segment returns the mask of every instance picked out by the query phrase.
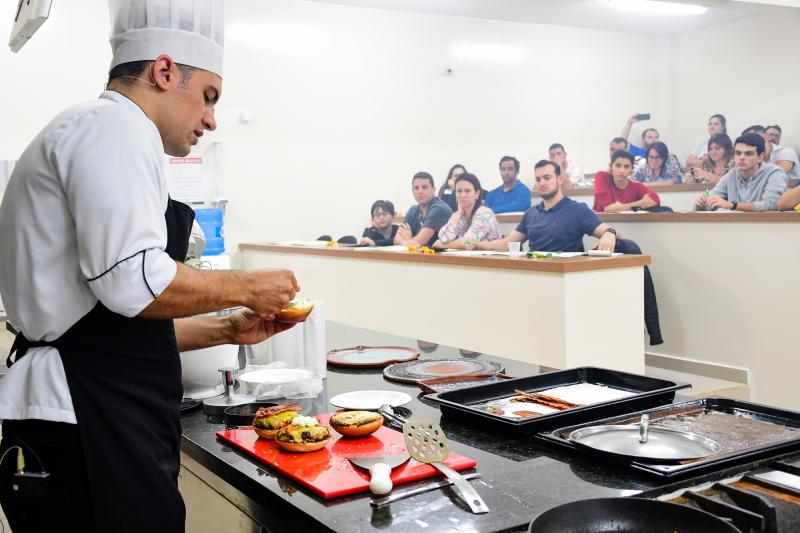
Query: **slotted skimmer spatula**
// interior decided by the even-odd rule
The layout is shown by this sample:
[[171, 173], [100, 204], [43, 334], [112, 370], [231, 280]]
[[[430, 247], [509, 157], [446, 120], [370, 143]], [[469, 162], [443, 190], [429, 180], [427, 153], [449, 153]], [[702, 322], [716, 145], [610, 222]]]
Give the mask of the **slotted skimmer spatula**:
[[439, 470], [453, 482], [456, 491], [469, 507], [472, 512], [478, 514], [490, 512], [488, 507], [474, 488], [456, 471], [442, 462], [449, 456], [449, 446], [445, 435], [439, 425], [428, 421], [407, 421], [403, 426], [403, 432], [408, 453], [418, 462], [430, 464]]

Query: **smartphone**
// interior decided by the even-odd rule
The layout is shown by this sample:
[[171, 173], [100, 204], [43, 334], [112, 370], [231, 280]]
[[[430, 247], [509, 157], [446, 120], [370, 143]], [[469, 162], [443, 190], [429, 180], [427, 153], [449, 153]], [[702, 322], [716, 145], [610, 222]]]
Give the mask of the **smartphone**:
[[636, 117], [638, 121], [643, 121], [652, 119], [651, 118], [651, 114], [649, 113], [645, 113], [643, 114], [637, 114]]

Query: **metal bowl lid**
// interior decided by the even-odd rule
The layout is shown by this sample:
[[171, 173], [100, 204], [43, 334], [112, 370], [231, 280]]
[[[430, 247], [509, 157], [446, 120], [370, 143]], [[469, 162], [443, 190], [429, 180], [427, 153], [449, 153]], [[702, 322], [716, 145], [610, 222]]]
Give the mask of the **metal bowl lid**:
[[639, 425], [606, 425], [581, 428], [570, 433], [569, 440], [576, 444], [604, 452], [637, 459], [659, 462], [673, 462], [703, 458], [719, 453], [721, 448], [717, 442], [704, 436], [672, 429], [656, 427], [649, 427], [647, 442], [641, 442], [641, 434]]

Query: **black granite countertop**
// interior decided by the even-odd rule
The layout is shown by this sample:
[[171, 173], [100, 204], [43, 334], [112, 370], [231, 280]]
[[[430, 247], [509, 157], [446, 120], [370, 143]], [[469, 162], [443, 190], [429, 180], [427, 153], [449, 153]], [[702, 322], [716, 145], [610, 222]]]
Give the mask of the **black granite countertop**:
[[[225, 428], [221, 420], [207, 417], [199, 410], [183, 415], [182, 451], [260, 505], [258, 520], [275, 531], [340, 531], [355, 532], [380, 530], [403, 531], [523, 531], [534, 516], [556, 505], [587, 498], [626, 496], [642, 493], [655, 494], [674, 487], [674, 483], [644, 476], [553, 449], [529, 435], [511, 438], [441, 418], [437, 405], [423, 399], [418, 387], [385, 380], [380, 369], [340, 369], [329, 367], [323, 390], [316, 399], [298, 401], [305, 413], [316, 414], [334, 411], [327, 399], [339, 393], [357, 390], [400, 390], [412, 396], [411, 409], [413, 417], [439, 421], [454, 451], [475, 459], [482, 477], [471, 482], [490, 508], [490, 512], [482, 515], [471, 514], [450, 488], [436, 490], [394, 502], [385, 508], [373, 509], [369, 503], [369, 493], [324, 500], [284, 476], [218, 440], [214, 433]], [[417, 340], [404, 339], [328, 322], [328, 349], [367, 344], [375, 345], [382, 340], [388, 345], [416, 346]], [[516, 377], [532, 375], [543, 370], [538, 366], [483, 355], [479, 356], [504, 363], [508, 374]], [[459, 350], [440, 346], [425, 354], [423, 358], [461, 357]], [[720, 478], [734, 471], [725, 471], [714, 476]], [[698, 480], [681, 482], [688, 486]]]

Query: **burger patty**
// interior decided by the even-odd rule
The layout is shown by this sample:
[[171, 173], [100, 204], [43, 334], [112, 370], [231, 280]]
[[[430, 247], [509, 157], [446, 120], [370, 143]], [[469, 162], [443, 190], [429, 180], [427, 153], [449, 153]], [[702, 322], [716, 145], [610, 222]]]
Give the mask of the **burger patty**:
[[310, 443], [322, 441], [329, 437], [329, 432], [326, 426], [319, 425], [315, 426], [287, 426], [281, 429], [276, 435], [276, 439], [286, 442], [305, 443]]
[[354, 425], [358, 427], [374, 423], [379, 420], [382, 420], [382, 416], [374, 412], [362, 411], [352, 411], [348, 412], [337, 413], [330, 417], [330, 422], [333, 427], [345, 427]]

